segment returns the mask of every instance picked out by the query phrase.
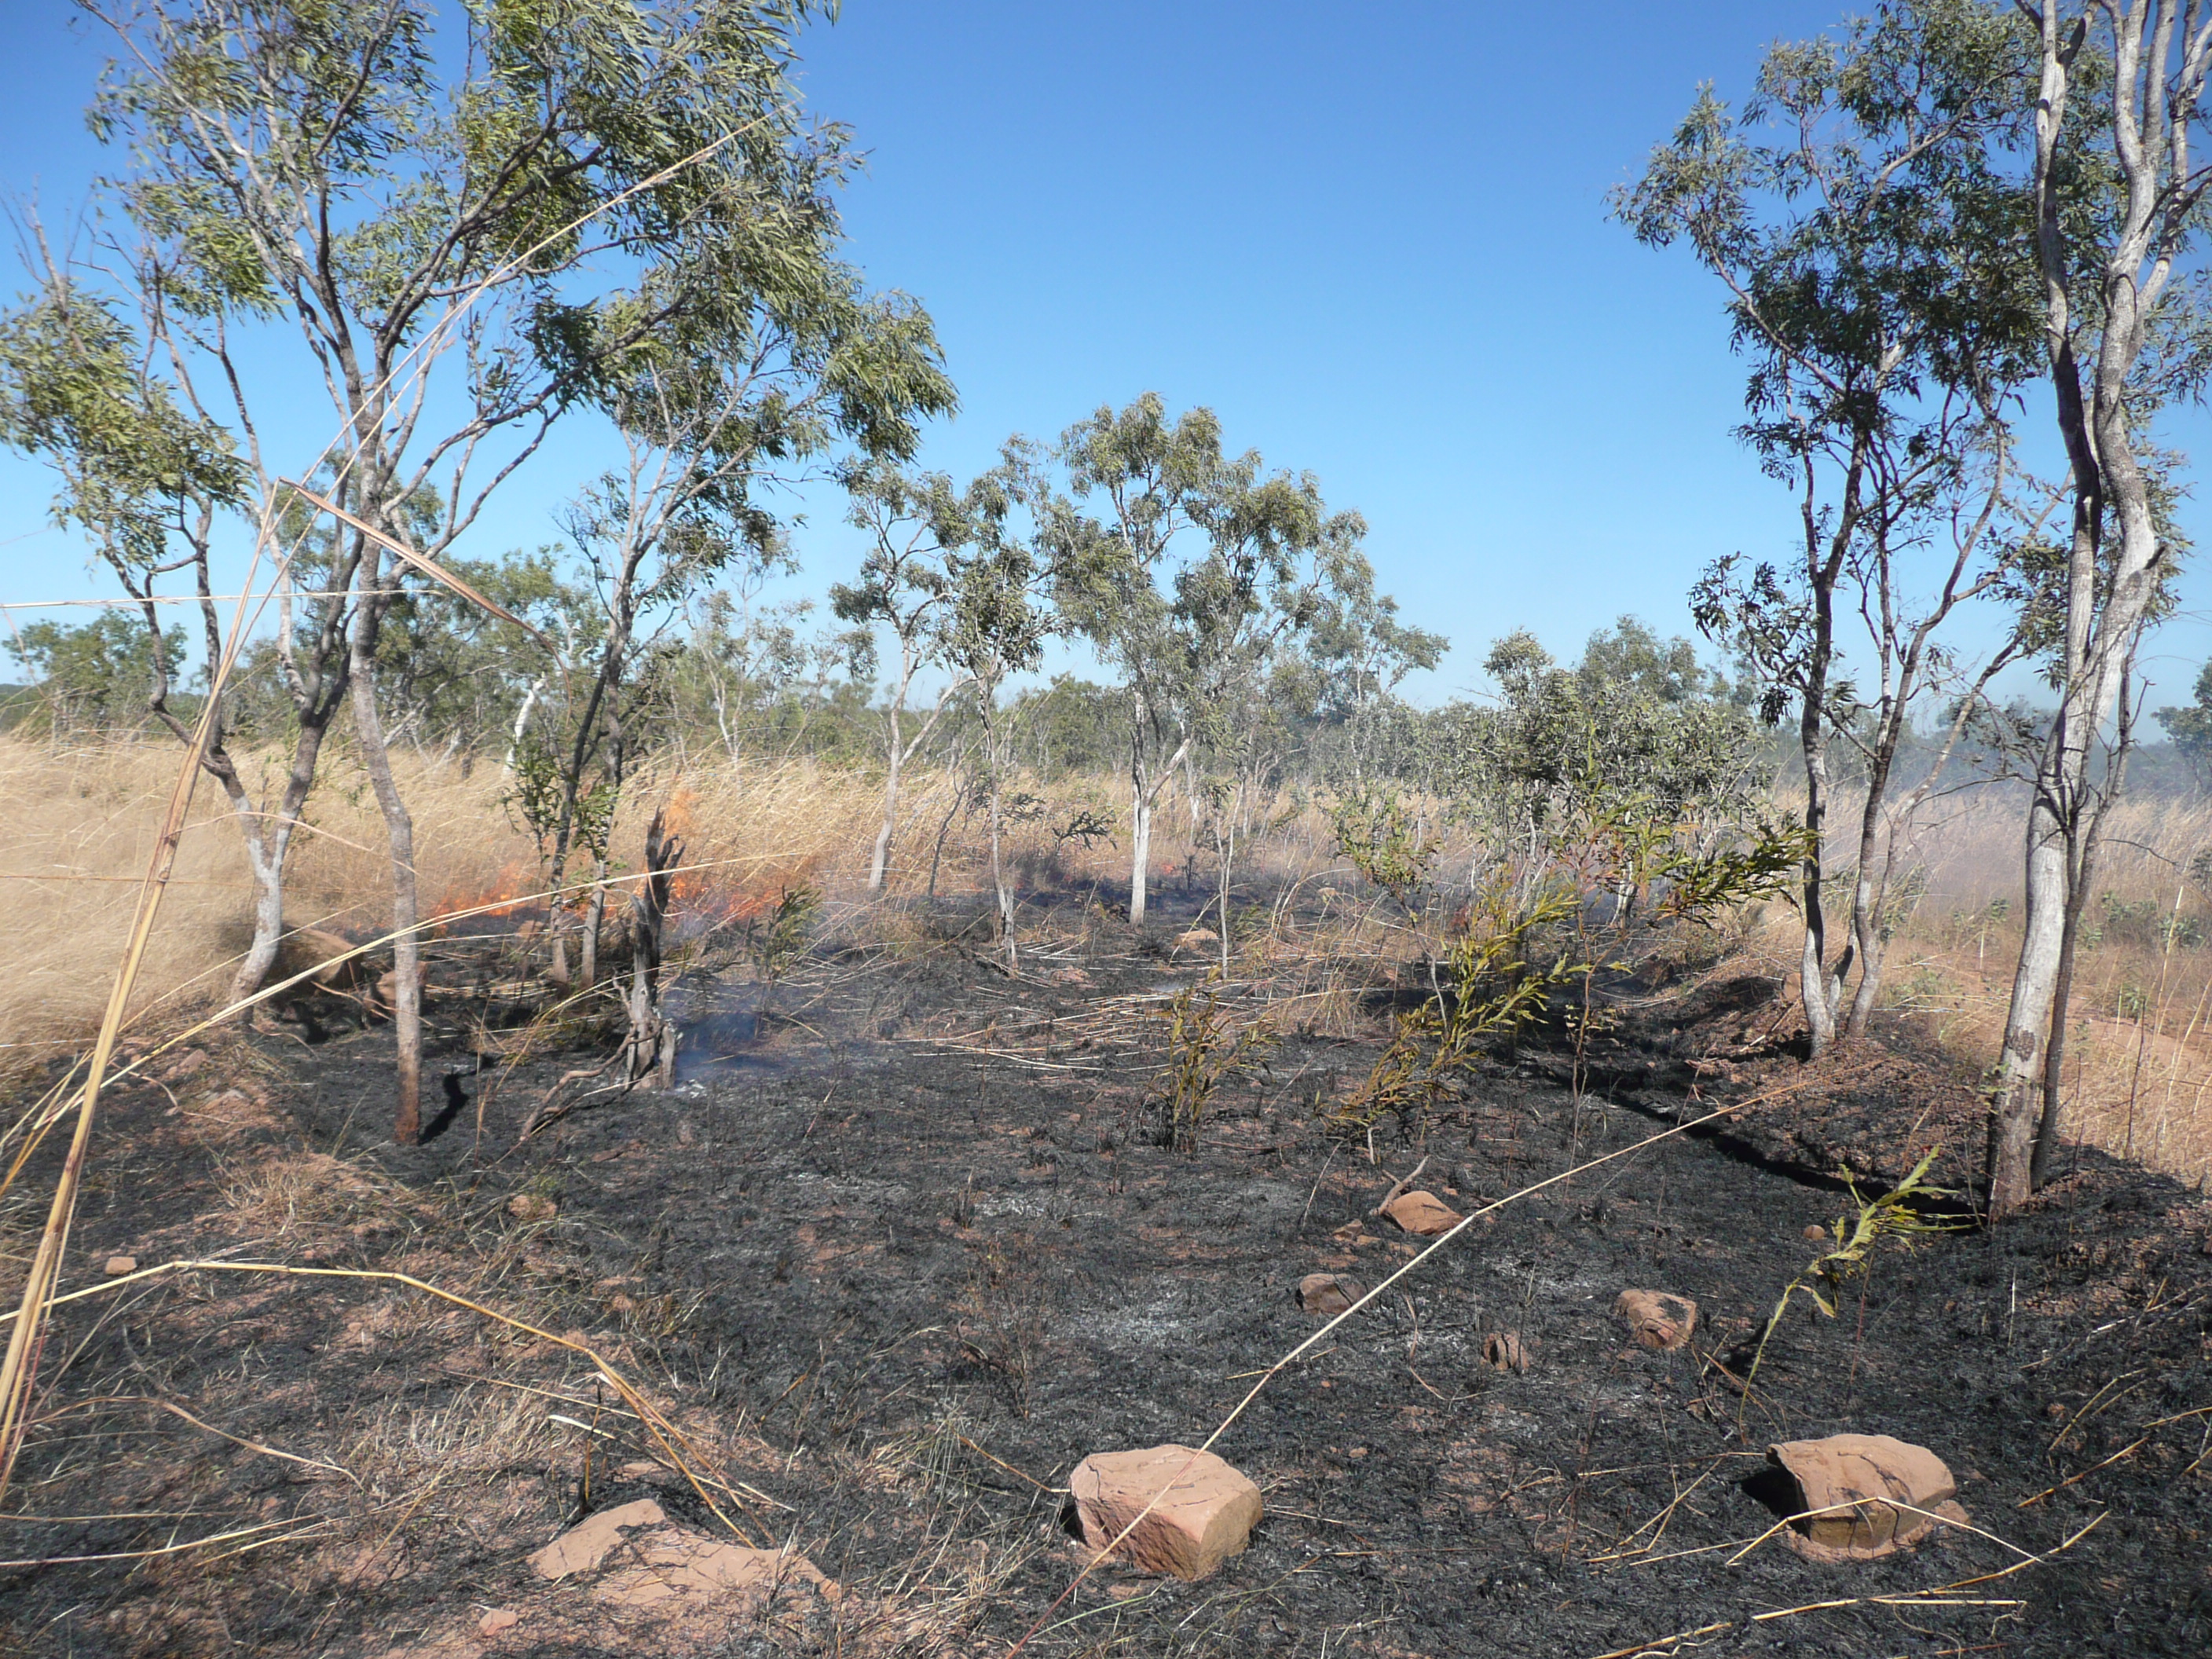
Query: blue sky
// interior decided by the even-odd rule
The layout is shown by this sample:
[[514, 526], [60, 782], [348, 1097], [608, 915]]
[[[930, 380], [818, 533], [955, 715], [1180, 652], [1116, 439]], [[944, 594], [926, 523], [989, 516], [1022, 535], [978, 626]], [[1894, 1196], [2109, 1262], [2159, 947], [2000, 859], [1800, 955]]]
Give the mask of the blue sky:
[[[1049, 437], [1097, 404], [1158, 389], [1173, 406], [1212, 405], [1231, 445], [1318, 475], [1330, 503], [1364, 514], [1377, 574], [1412, 620], [1452, 638], [1447, 664], [1413, 690], [1426, 701], [1477, 687], [1488, 641], [1525, 625], [1564, 656], [1624, 611], [1686, 632], [1686, 589], [1717, 554], [1786, 555], [1791, 507], [1729, 435], [1741, 414], [1741, 365], [1728, 354], [1717, 289], [1683, 254], [1648, 252], [1606, 218], [1605, 196], [1678, 121], [1702, 78], [1740, 99], [1766, 42], [1829, 27], [1844, 8], [1804, 3], [1594, 4], [1572, 12], [1480, 4], [1133, 3], [1085, 6], [847, 0], [841, 21], [806, 39], [805, 85], [815, 111], [852, 125], [872, 161], [845, 202], [852, 255], [875, 283], [918, 295], [935, 315], [964, 408], [931, 434], [923, 459], [961, 476], [987, 465], [1009, 432]], [[79, 114], [106, 52], [58, 0], [11, 0], [0, 13], [0, 154], [9, 191], [64, 222], [100, 160]], [[47, 487], [35, 468], [0, 457], [0, 599], [95, 597], [80, 550], [44, 524]], [[517, 477], [481, 529], [476, 551], [549, 541], [556, 508], [592, 462], [591, 436], [579, 430]], [[2203, 577], [2189, 578], [2185, 612], [2150, 648], [2161, 701], [2180, 700], [2212, 644]], [[823, 495], [797, 539], [811, 591], [850, 573], [858, 547]], [[2212, 432], [2194, 411], [2164, 435], [2192, 451]], [[2199, 504], [2184, 514], [2210, 541]]]

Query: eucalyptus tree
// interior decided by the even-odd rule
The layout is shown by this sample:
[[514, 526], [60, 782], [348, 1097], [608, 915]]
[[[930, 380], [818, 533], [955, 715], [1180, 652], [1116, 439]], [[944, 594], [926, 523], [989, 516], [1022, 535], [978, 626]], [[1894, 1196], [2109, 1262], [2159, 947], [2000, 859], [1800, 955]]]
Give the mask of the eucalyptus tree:
[[5, 647], [33, 677], [29, 696], [15, 713], [36, 729], [58, 738], [135, 732], [145, 725], [150, 696], [158, 696], [165, 709], [174, 665], [187, 652], [187, 635], [181, 625], [150, 629], [127, 611], [106, 611], [81, 624], [44, 619], [12, 628]]
[[1051, 599], [1055, 572], [1037, 534], [1039, 524], [1052, 514], [1054, 499], [1035, 447], [1018, 436], [1004, 445], [1001, 465], [977, 478], [960, 495], [958, 513], [966, 524], [950, 565], [951, 601], [943, 632], [944, 660], [965, 683], [975, 702], [981, 730], [990, 859], [1002, 948], [1010, 970], [1018, 965], [1013, 899], [1004, 862], [1005, 783], [1012, 734], [1001, 697], [1009, 679], [1038, 666], [1046, 644], [1062, 623]]
[[1160, 586], [1177, 542], [1207, 524], [1218, 510], [1224, 467], [1218, 420], [1209, 409], [1190, 410], [1170, 423], [1159, 395], [1147, 392], [1120, 412], [1104, 405], [1064, 433], [1059, 451], [1076, 499], [1102, 498], [1103, 510], [1094, 519], [1062, 506], [1049, 524], [1062, 607], [1121, 684], [1131, 790], [1130, 920], [1140, 925], [1146, 915], [1153, 814], [1161, 793], [1187, 754], [1193, 737], [1179, 717], [1174, 678], [1177, 665], [1167, 621], [1171, 600]]
[[1398, 705], [1396, 690], [1414, 670], [1433, 670], [1449, 645], [1445, 636], [1401, 623], [1396, 599], [1376, 590], [1372, 572], [1363, 561], [1341, 568], [1307, 630], [1302, 653], [1311, 676], [1313, 714], [1318, 721], [1340, 731], [1346, 751], [1342, 766], [1355, 785], [1364, 785]]
[[[1616, 194], [1614, 211], [1648, 245], [1683, 241], [1728, 289], [1735, 348], [1750, 360], [1743, 440], [1796, 498], [1798, 531], [1784, 566], [1723, 560], [1708, 570], [1693, 599], [1701, 629], [1750, 656], [1764, 678], [1770, 720], [1793, 705], [1806, 779], [1802, 991], [1815, 1055], [1837, 1036], [1855, 953], [1860, 975], [1846, 1029], [1863, 1032], [1878, 989], [1884, 886], [1899, 836], [1929, 781], [1899, 802], [1891, 793], [1898, 751], [1928, 697], [1948, 690], [1972, 708], [2016, 643], [1969, 666], [1941, 635], [1964, 606], [2002, 592], [2021, 540], [2007, 401], [2033, 370], [2034, 291], [2021, 204], [2004, 171], [2021, 130], [2025, 36], [2012, 15], [1975, 0], [1901, 0], [1827, 38], [1771, 46], [1740, 119], [1706, 88], [1636, 185]], [[1849, 941], [1832, 955], [1825, 885], [1833, 741], [1840, 735], [1865, 750], [1867, 773]], [[1838, 607], [1863, 619], [1879, 688], [1864, 698], [1839, 657]]]
[[896, 666], [890, 677], [883, 713], [885, 769], [883, 819], [872, 851], [868, 887], [873, 892], [884, 889], [896, 826], [902, 769], [926, 743], [966, 682], [957, 675], [946, 680], [929, 712], [908, 735], [903, 724], [914, 681], [925, 666], [942, 659], [956, 602], [954, 566], [974, 532], [949, 477], [940, 473], [919, 474], [885, 461], [849, 469], [843, 481], [850, 498], [848, 521], [869, 533], [870, 543], [855, 583], [833, 585], [830, 593], [836, 615], [855, 626], [887, 629], [896, 644]]
[[2123, 756], [2134, 724], [2129, 681], [2143, 628], [2155, 615], [2180, 552], [2161, 507], [2165, 471], [2145, 430], [2160, 404], [2201, 390], [2205, 366], [2202, 304], [2187, 277], [2202, 246], [2204, 193], [2212, 174], [2191, 150], [2204, 117], [2212, 25], [2201, 6], [2157, 0], [2066, 4], [2058, 0], [2021, 0], [2033, 28], [2034, 70], [2018, 94], [2024, 118], [2033, 118], [2033, 165], [2027, 193], [2033, 207], [2044, 366], [2069, 464], [2072, 518], [2059, 579], [2063, 598], [2054, 665], [2058, 702], [2036, 765], [2027, 828], [2023, 941], [1992, 1092], [1988, 1166], [1990, 1210], [1999, 1216], [2018, 1209], [2040, 1179], [2057, 1137], [2059, 1103], [2055, 1055], [2064, 1019], [2070, 942], [2109, 790], [2100, 787], [2098, 759]]
[[[1051, 542], [1057, 597], [1070, 621], [1121, 678], [1128, 741], [1132, 799], [1131, 921], [1144, 920], [1154, 811], [1162, 791], [1230, 704], [1232, 687], [1265, 671], [1273, 650], [1333, 615], [1340, 627], [1356, 614], [1363, 584], [1371, 593], [1372, 573], [1359, 546], [1366, 526], [1356, 514], [1329, 513], [1311, 474], [1269, 473], [1256, 451], [1232, 459], [1223, 456], [1217, 419], [1202, 408], [1169, 422], [1162, 399], [1148, 392], [1120, 412], [1105, 406], [1065, 434], [1059, 448], [1074, 500], [1057, 500], [1046, 507], [1042, 528]], [[1103, 503], [1095, 517], [1078, 507], [1095, 496]]]
[[[402, 1028], [416, 1006], [410, 828], [382, 753], [371, 674], [398, 565], [431, 571], [560, 416], [599, 386], [603, 364], [659, 337], [705, 304], [775, 288], [832, 260], [835, 191], [852, 158], [844, 131], [806, 123], [791, 76], [794, 33], [816, 8], [805, 0], [516, 0], [436, 11], [422, 0], [82, 0], [111, 29], [118, 54], [92, 118], [130, 161], [102, 189], [121, 211], [117, 230], [75, 279], [104, 272], [182, 412], [227, 437], [245, 471], [240, 510], [256, 526], [273, 525], [289, 487], [334, 457], [325, 507], [344, 533], [326, 585], [279, 634], [296, 729], [280, 796], [261, 815], [255, 939], [239, 982], [257, 982], [273, 957], [282, 924], [282, 871], [331, 719], [350, 702], [392, 837]], [[410, 544], [399, 505], [429, 487], [444, 504], [434, 538]], [[331, 425], [319, 434], [299, 422], [295, 399], [308, 386], [327, 397]], [[403, 1053], [398, 1133], [414, 1134], [417, 1079]]]
[[[734, 570], [742, 579], [794, 565], [770, 495], [820, 465], [833, 449], [850, 446], [866, 465], [888, 464], [912, 454], [921, 419], [954, 406], [929, 319], [910, 300], [867, 294], [856, 275], [817, 245], [811, 257], [757, 269], [731, 261], [714, 297], [645, 341], [605, 357], [594, 394], [622, 438], [626, 462], [584, 493], [570, 518], [571, 538], [587, 556], [602, 609], [559, 769], [550, 830], [550, 885], [562, 889], [583, 799], [596, 799], [598, 823], [610, 820], [641, 736], [633, 726], [640, 692], [632, 671], [705, 585]], [[592, 977], [608, 851], [602, 834], [592, 846], [595, 868], [583, 941], [585, 982]]]

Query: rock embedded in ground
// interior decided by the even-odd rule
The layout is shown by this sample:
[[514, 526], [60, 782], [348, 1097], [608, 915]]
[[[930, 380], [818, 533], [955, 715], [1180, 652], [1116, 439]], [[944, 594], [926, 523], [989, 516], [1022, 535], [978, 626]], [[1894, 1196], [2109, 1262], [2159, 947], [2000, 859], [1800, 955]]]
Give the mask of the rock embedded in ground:
[[827, 1600], [836, 1600], [840, 1589], [803, 1555], [732, 1544], [678, 1528], [653, 1528], [637, 1538], [624, 1554], [630, 1564], [608, 1574], [592, 1591], [595, 1600], [620, 1607], [650, 1607], [679, 1596], [704, 1598], [732, 1592], [756, 1604], [785, 1589], [803, 1586]]
[[1320, 1273], [1308, 1275], [1301, 1280], [1297, 1292], [1299, 1306], [1308, 1315], [1330, 1318], [1347, 1311], [1364, 1293], [1364, 1288], [1358, 1280], [1344, 1275]]
[[[1242, 1552], [1264, 1510], [1258, 1487], [1228, 1462], [1210, 1453], [1170, 1443], [1142, 1450], [1094, 1454], [1076, 1466], [1068, 1485], [1085, 1541], [1096, 1551], [1113, 1546], [1115, 1555], [1145, 1569], [1193, 1583], [1212, 1575], [1226, 1558]], [[1116, 1546], [1114, 1540], [1134, 1522], [1133, 1530]]]
[[1696, 1328], [1698, 1305], [1691, 1299], [1670, 1293], [1644, 1290], [1624, 1290], [1615, 1302], [1614, 1314], [1629, 1326], [1631, 1340], [1641, 1346], [1654, 1350], [1670, 1350], [1683, 1347]]
[[556, 1581], [607, 1566], [611, 1569], [591, 1589], [593, 1600], [626, 1608], [647, 1607], [680, 1597], [702, 1599], [732, 1592], [757, 1601], [787, 1587], [802, 1584], [829, 1601], [838, 1598], [839, 1588], [802, 1555], [736, 1545], [668, 1523], [666, 1514], [654, 1500], [641, 1499], [593, 1514], [528, 1559], [541, 1576]]
[[1788, 1514], [1808, 1516], [1784, 1530], [1786, 1540], [1812, 1559], [1836, 1562], [1878, 1559], [1920, 1542], [1946, 1520], [1965, 1524], [1967, 1512], [1954, 1501], [1956, 1484], [1946, 1464], [1929, 1449], [1887, 1436], [1846, 1433], [1820, 1439], [1776, 1443], [1766, 1449], [1770, 1463], [1785, 1477]]
[[506, 1206], [510, 1215], [520, 1220], [526, 1222], [549, 1221], [557, 1214], [557, 1206], [552, 1199], [543, 1194], [526, 1192], [515, 1194]]
[[667, 1518], [659, 1504], [650, 1499], [641, 1499], [594, 1513], [529, 1557], [530, 1563], [543, 1577], [556, 1580], [594, 1569], [622, 1540], [623, 1534], [629, 1528], [662, 1525]]
[[114, 1255], [107, 1258], [104, 1265], [104, 1272], [108, 1276], [125, 1276], [137, 1271], [138, 1262], [136, 1257], [129, 1255]]
[[1525, 1374], [1530, 1364], [1527, 1346], [1517, 1334], [1505, 1332], [1493, 1332], [1486, 1336], [1483, 1346], [1484, 1361], [1495, 1369]]
[[1203, 927], [1194, 927], [1176, 936], [1174, 944], [1176, 949], [1192, 951], [1203, 950], [1217, 945], [1219, 941], [1218, 935], [1213, 930]]
[[478, 1621], [478, 1631], [481, 1636], [489, 1638], [514, 1627], [520, 1620], [520, 1615], [511, 1609], [500, 1608], [487, 1611]]
[[1448, 1231], [1463, 1218], [1434, 1194], [1419, 1189], [1399, 1194], [1382, 1207], [1382, 1212], [1407, 1234], [1423, 1237], [1433, 1237]]

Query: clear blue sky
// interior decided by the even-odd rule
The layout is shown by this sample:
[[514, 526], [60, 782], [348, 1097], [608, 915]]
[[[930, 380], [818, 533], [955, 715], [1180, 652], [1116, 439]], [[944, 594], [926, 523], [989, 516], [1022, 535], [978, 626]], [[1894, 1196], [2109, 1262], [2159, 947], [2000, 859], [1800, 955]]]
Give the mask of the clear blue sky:
[[[1605, 217], [1605, 196], [1677, 122], [1702, 78], [1738, 100], [1769, 40], [1819, 32], [1845, 9], [1791, 0], [1553, 9], [1458, 3], [1349, 7], [1291, 0], [1098, 5], [847, 0], [842, 21], [806, 40], [805, 83], [814, 110], [853, 125], [872, 162], [845, 202], [853, 256], [876, 283], [918, 295], [935, 315], [964, 409], [930, 437], [924, 461], [963, 475], [985, 465], [1010, 431], [1049, 437], [1097, 404], [1156, 388], [1175, 406], [1212, 404], [1231, 445], [1318, 475], [1330, 502], [1365, 514], [1377, 573], [1412, 620], [1451, 636], [1453, 654], [1416, 694], [1437, 698], [1475, 685], [1488, 640], [1526, 625], [1564, 656], [1624, 611], [1686, 632], [1684, 593], [1705, 560], [1727, 552], [1786, 554], [1790, 505], [1729, 436], [1741, 411], [1741, 366], [1728, 354], [1717, 290], [1683, 254], [1647, 252]], [[79, 114], [106, 52], [60, 0], [11, 0], [0, 12], [0, 153], [9, 191], [65, 220], [100, 159]], [[80, 551], [45, 524], [46, 483], [34, 468], [0, 459], [0, 599], [93, 596]], [[521, 476], [483, 528], [477, 551], [552, 539], [552, 513], [592, 459], [580, 433]], [[2212, 643], [2205, 577], [2191, 575], [2185, 614], [2152, 647], [2161, 701], [2179, 701]], [[825, 497], [798, 540], [813, 590], [850, 572], [857, 549]], [[2200, 453], [2212, 428], [2196, 414], [2166, 435]], [[2201, 504], [2184, 514], [2212, 547]]]

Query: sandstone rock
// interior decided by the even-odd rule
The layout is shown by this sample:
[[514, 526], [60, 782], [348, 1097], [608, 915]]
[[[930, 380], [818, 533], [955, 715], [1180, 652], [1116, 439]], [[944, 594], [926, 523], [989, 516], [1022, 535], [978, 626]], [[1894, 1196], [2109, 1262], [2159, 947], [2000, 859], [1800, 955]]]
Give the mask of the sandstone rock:
[[1220, 936], [1213, 930], [1203, 927], [1193, 927], [1176, 936], [1173, 946], [1178, 951], [1196, 951], [1210, 949], [1218, 945]]
[[1530, 1363], [1526, 1346], [1517, 1334], [1495, 1331], [1486, 1336], [1483, 1347], [1484, 1361], [1497, 1370], [1526, 1373]]
[[1421, 1189], [1401, 1193], [1383, 1206], [1382, 1212], [1407, 1233], [1430, 1237], [1447, 1231], [1460, 1222], [1462, 1218], [1435, 1195]]
[[195, 1048], [185, 1049], [159, 1075], [162, 1080], [173, 1085], [191, 1079], [208, 1064], [210, 1057], [206, 1050]]
[[1115, 1553], [1140, 1567], [1190, 1582], [1207, 1577], [1228, 1556], [1241, 1553], [1264, 1510], [1258, 1487], [1219, 1456], [1171, 1443], [1139, 1450], [1092, 1455], [1079, 1464], [1070, 1477], [1070, 1492], [1086, 1544], [1103, 1551], [1142, 1512], [1143, 1516]]
[[680, 1596], [709, 1597], [731, 1591], [757, 1601], [787, 1586], [803, 1584], [826, 1599], [836, 1600], [838, 1589], [803, 1555], [730, 1544], [672, 1526], [641, 1534], [624, 1554], [629, 1565], [611, 1572], [592, 1590], [594, 1600], [623, 1607], [648, 1607]]
[[593, 1600], [627, 1608], [647, 1607], [684, 1595], [702, 1599], [730, 1592], [761, 1599], [787, 1585], [801, 1583], [826, 1599], [836, 1599], [840, 1589], [803, 1556], [730, 1544], [669, 1523], [664, 1510], [652, 1499], [641, 1499], [592, 1515], [530, 1557], [531, 1565], [545, 1578], [557, 1580], [606, 1566], [611, 1569], [591, 1589]]
[[1641, 1290], [1626, 1290], [1617, 1298], [1613, 1313], [1629, 1325], [1631, 1340], [1644, 1348], [1669, 1351], [1685, 1346], [1696, 1326], [1698, 1305], [1690, 1299], [1668, 1293]]
[[104, 1265], [104, 1273], [109, 1276], [123, 1276], [137, 1272], [139, 1265], [136, 1257], [125, 1255], [116, 1255], [107, 1258]]
[[480, 1634], [487, 1638], [494, 1637], [514, 1626], [520, 1620], [520, 1615], [513, 1610], [501, 1608], [489, 1611], [479, 1620], [477, 1627]]
[[1803, 1237], [1808, 1240], [1825, 1241], [1829, 1237], [1827, 1229], [1817, 1224], [1807, 1224], [1803, 1231]]
[[592, 1571], [622, 1540], [622, 1535], [629, 1528], [661, 1525], [667, 1519], [659, 1504], [650, 1499], [641, 1499], [594, 1513], [529, 1558], [531, 1565], [545, 1578], [558, 1580], [575, 1572]]
[[1343, 1275], [1318, 1273], [1304, 1277], [1297, 1289], [1299, 1307], [1309, 1315], [1331, 1318], [1349, 1310], [1364, 1293], [1364, 1288], [1357, 1280]]
[[1886, 1436], [1844, 1434], [1821, 1439], [1771, 1444], [1767, 1459], [1786, 1479], [1789, 1514], [1810, 1516], [1792, 1524], [1783, 1534], [1800, 1553], [1817, 1560], [1833, 1561], [1875, 1559], [1918, 1543], [1946, 1520], [1966, 1522], [1966, 1512], [1954, 1501], [1955, 1482], [1946, 1465], [1929, 1449]]
[[348, 989], [364, 980], [363, 957], [351, 954], [356, 949], [352, 941], [333, 933], [313, 927], [301, 927], [286, 933], [280, 941], [271, 980], [286, 980], [306, 972], [311, 975], [309, 983], [325, 990]]
[[543, 1194], [526, 1192], [515, 1194], [507, 1206], [509, 1214], [518, 1219], [526, 1222], [550, 1221], [557, 1213], [557, 1206], [552, 1199]]

